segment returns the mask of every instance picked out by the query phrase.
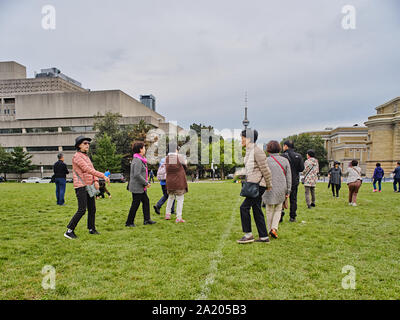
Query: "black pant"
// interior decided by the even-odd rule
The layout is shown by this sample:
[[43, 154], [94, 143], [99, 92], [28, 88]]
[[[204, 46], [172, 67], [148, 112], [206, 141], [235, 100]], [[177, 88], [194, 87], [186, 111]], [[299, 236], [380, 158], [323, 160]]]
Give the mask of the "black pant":
[[106, 192], [109, 197], [111, 195], [109, 191], [108, 190], [108, 189], [100, 187], [99, 192], [100, 192], [97, 197], [102, 197], [104, 200], [105, 196], [105, 194]]
[[261, 208], [262, 196], [266, 189], [267, 188], [259, 186], [259, 196], [256, 198], [248, 198], [247, 196], [240, 207], [241, 220], [242, 224], [242, 228], [243, 232], [247, 233], [251, 233], [251, 222], [250, 209], [253, 208], [253, 214], [256, 225], [258, 231], [259, 237], [267, 237], [268, 235], [266, 226], [265, 219], [263, 212]]
[[[290, 199], [289, 197], [290, 203], [290, 218], [295, 219], [297, 215], [296, 210], [297, 212], [297, 200], [298, 188], [298, 184], [294, 184], [291, 188]], [[284, 210], [282, 210], [281, 216], [281, 220], [285, 214]]]
[[340, 185], [338, 184], [332, 184], [331, 182], [331, 187], [333, 196], [335, 196], [335, 190], [336, 192], [336, 197], [340, 197], [339, 196]]
[[86, 211], [86, 208], [88, 211], [88, 216], [87, 225], [88, 229], [95, 229], [95, 216], [96, 210], [95, 201], [95, 197], [90, 197], [87, 192], [85, 187], [81, 187], [75, 189], [76, 196], [78, 201], [78, 209], [77, 211], [69, 223], [67, 227], [69, 229], [74, 230]]
[[146, 221], [150, 220], [150, 210], [149, 199], [147, 195], [147, 194], [146, 190], [145, 192], [137, 194], [138, 193], [132, 193], [132, 202], [129, 213], [126, 223], [126, 225], [130, 225], [134, 223], [134, 218], [135, 220], [136, 213], [140, 205], [141, 202], [142, 204], [143, 213], [144, 217], [144, 221]]

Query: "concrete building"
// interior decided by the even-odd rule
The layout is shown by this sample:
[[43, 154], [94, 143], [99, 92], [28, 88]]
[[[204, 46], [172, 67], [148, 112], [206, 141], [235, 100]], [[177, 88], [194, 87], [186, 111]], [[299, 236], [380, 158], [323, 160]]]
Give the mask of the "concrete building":
[[368, 128], [368, 140], [367, 145], [368, 149], [367, 172], [367, 176], [372, 176], [374, 170], [377, 162], [380, 162], [386, 173], [385, 176], [389, 176], [389, 173], [393, 171], [396, 166], [397, 161], [400, 161], [400, 97], [397, 97], [375, 108], [377, 113], [374, 115], [369, 117], [365, 124]]
[[348, 164], [354, 159], [358, 160], [363, 174], [367, 173], [367, 167], [368, 153], [367, 149], [368, 129], [367, 127], [359, 126], [354, 126], [352, 127], [348, 127], [326, 128], [325, 130], [309, 132], [307, 133], [314, 135], [319, 135], [324, 141], [324, 146], [327, 151], [327, 157], [330, 167], [333, 166], [334, 161], [340, 161], [343, 172], [347, 171]]
[[26, 78], [26, 68], [20, 64], [12, 62], [0, 62], [0, 144], [9, 151], [16, 146], [20, 146], [33, 155], [33, 164], [43, 167], [49, 174], [58, 152], [64, 152], [66, 164], [71, 164], [71, 160], [74, 153], [74, 140], [80, 134], [92, 137], [97, 133], [93, 130], [94, 116], [99, 113], [104, 114], [109, 111], [114, 113], [119, 112], [122, 116], [121, 125], [130, 125], [135, 124], [142, 120], [156, 128], [169, 132], [178, 128], [165, 122], [165, 117], [156, 112], [120, 90], [91, 91], [81, 87], [80, 83], [64, 75], [57, 68], [43, 69], [39, 77], [33, 78]]

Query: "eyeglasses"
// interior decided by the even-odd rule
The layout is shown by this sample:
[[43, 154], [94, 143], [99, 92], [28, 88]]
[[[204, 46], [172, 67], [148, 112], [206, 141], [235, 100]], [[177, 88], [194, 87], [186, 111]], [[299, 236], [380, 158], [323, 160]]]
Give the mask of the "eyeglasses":
[[83, 142], [84, 145], [90, 145], [90, 142]]

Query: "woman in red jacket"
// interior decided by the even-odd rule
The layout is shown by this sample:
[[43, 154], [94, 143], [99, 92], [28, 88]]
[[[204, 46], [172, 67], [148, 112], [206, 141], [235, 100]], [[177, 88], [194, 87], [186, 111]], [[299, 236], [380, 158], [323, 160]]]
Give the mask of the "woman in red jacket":
[[91, 161], [87, 153], [88, 153], [91, 139], [83, 136], [78, 136], [75, 141], [75, 147], [77, 151], [73, 157], [72, 161], [73, 171], [73, 183], [78, 202], [78, 209], [77, 211], [67, 226], [67, 232], [65, 232], [64, 236], [69, 239], [73, 239], [77, 238], [74, 231], [78, 223], [88, 209], [88, 228], [90, 234], [99, 234], [95, 227], [95, 215], [96, 211], [95, 200], [95, 196], [91, 197], [87, 191], [86, 186], [94, 184], [97, 190], [99, 189], [99, 184], [98, 182], [99, 178], [103, 178], [107, 183], [110, 179], [101, 172], [95, 170]]

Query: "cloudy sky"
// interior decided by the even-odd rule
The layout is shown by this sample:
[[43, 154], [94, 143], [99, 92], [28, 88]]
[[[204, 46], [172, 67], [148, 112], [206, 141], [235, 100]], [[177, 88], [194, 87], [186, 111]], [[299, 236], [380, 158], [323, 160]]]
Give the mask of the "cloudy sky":
[[[157, 98], [157, 111], [186, 129], [193, 122], [211, 125], [218, 129], [242, 127], [245, 90], [248, 96], [250, 126], [259, 130], [264, 141], [306, 131], [346, 125], [361, 124], [375, 113], [375, 107], [400, 95], [400, 0], [251, 0], [245, 1], [223, 0], [68, 0], [0, 0], [0, 61], [14, 60], [26, 66], [29, 78], [35, 71], [54, 66], [92, 90], [119, 89], [138, 99], [139, 95], [152, 93]], [[42, 9], [43, 5], [53, 5], [56, 10], [56, 30], [42, 29]], [[352, 4], [356, 10], [356, 30], [345, 30], [342, 26], [342, 7]]]

